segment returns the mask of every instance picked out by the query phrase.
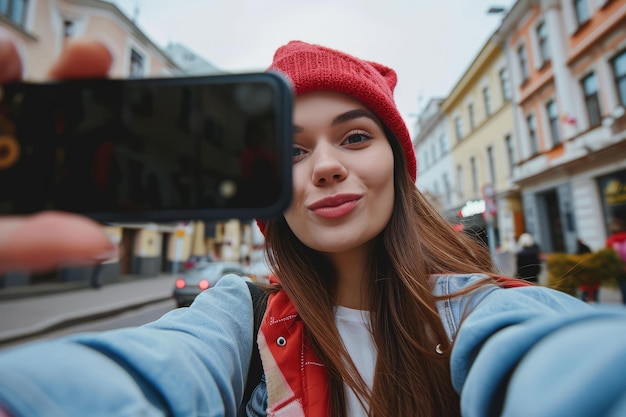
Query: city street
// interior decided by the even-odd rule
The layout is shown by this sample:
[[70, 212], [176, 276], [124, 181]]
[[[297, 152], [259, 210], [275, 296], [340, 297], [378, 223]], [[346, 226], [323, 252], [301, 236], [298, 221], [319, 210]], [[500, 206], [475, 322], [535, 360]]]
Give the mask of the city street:
[[[45, 295], [40, 295], [13, 300], [0, 302], [0, 347], [39, 335], [71, 326], [108, 317], [109, 318], [134, 309], [165, 302], [171, 308], [176, 307], [172, 297], [175, 275], [162, 275], [154, 278], [147, 278], [107, 285], [97, 289], [89, 288]], [[155, 319], [167, 310], [167, 308], [145, 318], [145, 322]], [[140, 324], [122, 322], [119, 327]]]
[[[0, 302], [0, 349], [39, 339], [55, 337], [77, 332], [98, 331], [140, 325], [154, 320], [176, 307], [172, 294], [175, 275], [163, 275], [155, 278], [147, 278], [104, 286], [98, 289], [89, 288], [46, 295], [38, 295], [17, 300], [5, 301]], [[621, 296], [618, 290], [607, 288], [601, 288], [599, 294], [601, 304], [621, 304]], [[540, 281], [545, 282], [545, 274], [541, 274]]]

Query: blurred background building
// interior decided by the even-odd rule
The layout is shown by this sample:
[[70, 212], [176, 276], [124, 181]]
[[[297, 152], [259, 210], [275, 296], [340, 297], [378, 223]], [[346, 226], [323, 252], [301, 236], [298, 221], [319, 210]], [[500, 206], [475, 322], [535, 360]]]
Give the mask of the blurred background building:
[[[495, 7], [489, 11], [500, 13], [501, 23], [445, 97], [432, 98], [421, 111], [415, 127], [414, 145], [418, 156], [418, 188], [454, 223], [489, 229], [490, 247], [494, 253], [514, 251], [516, 238], [529, 231], [545, 252], [575, 252], [578, 237], [595, 249], [603, 248], [611, 216], [626, 217], [626, 0], [517, 0], [509, 10]], [[111, 77], [142, 77], [211, 74], [222, 72], [204, 57], [199, 56], [184, 45], [175, 43], [159, 49], [117, 6], [102, 0], [1, 0], [0, 5], [0, 33], [18, 40], [26, 63], [25, 79], [40, 80], [70, 38], [84, 37], [102, 39], [115, 56]], [[106, 263], [109, 279], [128, 274], [147, 277], [178, 270], [191, 255], [210, 255], [217, 259], [245, 261], [259, 259], [263, 241], [252, 221], [232, 220], [218, 223], [130, 224], [110, 226], [107, 231], [120, 247], [120, 257]], [[87, 272], [65, 269], [50, 279], [79, 279]], [[32, 279], [19, 274], [4, 279], [4, 284]]]
[[[112, 3], [98, 0], [2, 0], [0, 4], [0, 34], [14, 38], [21, 49], [25, 66], [24, 79], [30, 81], [40, 81], [46, 78], [47, 70], [62, 52], [67, 42], [73, 38], [99, 39], [109, 48], [114, 58], [110, 74], [111, 78], [160, 77], [191, 75], [210, 75], [224, 72], [180, 43], [172, 44], [163, 50], [151, 41], [134, 22]], [[254, 222], [233, 219], [222, 222], [194, 222], [155, 224], [117, 224], [106, 227], [107, 233], [119, 247], [119, 256], [104, 263], [99, 272], [101, 283], [114, 282], [128, 276], [149, 278], [161, 274], [181, 271], [185, 262], [192, 256], [209, 256], [213, 259], [243, 261], [259, 258], [259, 238], [253, 234]], [[93, 268], [64, 268], [59, 271], [38, 276], [21, 273], [6, 274], [0, 281], [0, 288], [50, 282], [88, 281]]]
[[626, 0], [519, 0], [508, 10], [492, 8], [503, 15], [501, 24], [456, 83], [448, 97], [431, 101], [418, 118], [414, 142], [420, 164], [417, 186], [442, 204], [442, 209], [453, 222], [491, 226], [494, 252], [511, 251], [518, 236], [526, 231], [534, 235], [544, 252], [575, 252], [578, 237], [596, 249], [603, 248], [611, 217], [626, 217]]

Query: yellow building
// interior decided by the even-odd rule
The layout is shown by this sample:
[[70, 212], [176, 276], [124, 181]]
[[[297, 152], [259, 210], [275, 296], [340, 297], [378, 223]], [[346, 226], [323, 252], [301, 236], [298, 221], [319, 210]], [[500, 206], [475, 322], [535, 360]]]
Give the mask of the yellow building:
[[485, 228], [493, 238], [488, 241], [492, 251], [513, 249], [515, 238], [523, 231], [522, 212], [519, 194], [513, 179], [516, 156], [514, 120], [510, 102], [511, 91], [505, 54], [499, 46], [489, 39], [441, 105], [441, 109], [446, 115], [451, 147], [454, 189], [453, 197], [455, 210], [465, 225], [477, 224]]

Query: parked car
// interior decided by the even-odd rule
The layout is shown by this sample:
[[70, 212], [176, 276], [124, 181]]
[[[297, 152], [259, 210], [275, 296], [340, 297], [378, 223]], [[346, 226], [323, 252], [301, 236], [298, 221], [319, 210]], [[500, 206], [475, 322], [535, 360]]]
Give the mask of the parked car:
[[224, 275], [231, 274], [235, 274], [240, 276], [244, 279], [250, 281], [250, 278], [246, 276], [246, 270], [244, 266], [235, 262], [199, 262], [194, 266], [183, 274], [180, 278], [176, 279], [173, 295], [179, 307], [190, 305], [199, 293], [215, 285]]
[[206, 255], [207, 256], [196, 255], [192, 255], [185, 261], [184, 266], [184, 270], [186, 271], [192, 269], [196, 264], [204, 262], [204, 263], [213, 261], [213, 257]]

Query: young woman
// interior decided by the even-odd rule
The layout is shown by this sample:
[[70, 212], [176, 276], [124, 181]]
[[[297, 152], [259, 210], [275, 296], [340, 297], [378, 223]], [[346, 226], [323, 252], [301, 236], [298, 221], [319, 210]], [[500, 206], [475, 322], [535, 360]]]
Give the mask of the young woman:
[[[330, 390], [317, 390], [314, 395], [322, 415], [331, 409], [334, 415], [366, 415], [367, 408], [375, 415], [406, 415], [419, 408], [424, 415], [458, 415], [458, 398], [449, 379], [449, 339], [436, 306], [432, 274], [493, 273], [488, 252], [463, 234], [455, 232], [415, 188], [416, 165], [411, 139], [393, 101], [396, 76], [394, 71], [381, 65], [362, 61], [341, 52], [301, 42], [292, 42], [277, 51], [271, 68], [285, 74], [292, 80], [296, 93], [294, 115], [294, 198], [284, 217], [270, 221], [265, 228], [266, 244], [271, 263], [283, 292], [270, 299], [268, 315], [288, 307], [294, 320], [285, 319], [285, 330], [301, 320], [305, 337], [293, 342], [295, 350], [310, 344], [312, 373], [324, 366], [319, 378]], [[292, 358], [284, 359], [286, 347], [272, 349], [273, 337], [263, 337], [278, 332], [264, 321], [260, 346], [264, 363], [285, 360], [286, 373], [290, 372]], [[293, 383], [286, 377], [289, 386], [269, 386], [269, 408], [284, 406], [283, 399], [274, 397], [272, 391], [293, 390]], [[302, 404], [309, 404], [313, 394], [304, 390]], [[483, 275], [476, 285], [491, 282]]]
[[[293, 416], [425, 416], [548, 415], [552, 416], [617, 415], [626, 411], [623, 376], [626, 351], [626, 316], [623, 311], [603, 312], [569, 296], [536, 286], [502, 288], [494, 273], [488, 252], [467, 235], [455, 232], [415, 188], [415, 158], [410, 137], [392, 99], [397, 76], [391, 69], [328, 48], [293, 41], [278, 50], [271, 67], [291, 78], [296, 95], [294, 115], [293, 202], [282, 217], [258, 223], [266, 236], [267, 252], [274, 276], [257, 341], [265, 373], [243, 411], [248, 415]], [[80, 335], [16, 348], [0, 354], [0, 408], [10, 415], [128, 415], [235, 416], [240, 405], [254, 341], [250, 292], [241, 279], [226, 276], [213, 288], [202, 293], [189, 308], [177, 309], [155, 322], [139, 328]], [[38, 218], [0, 221], [0, 236], [7, 237], [11, 225], [24, 228]], [[574, 364], [592, 349], [596, 353], [584, 370]], [[78, 225], [79, 218], [55, 219]]]

